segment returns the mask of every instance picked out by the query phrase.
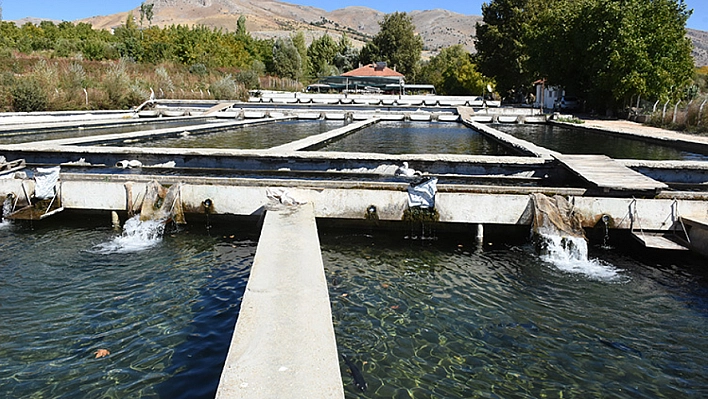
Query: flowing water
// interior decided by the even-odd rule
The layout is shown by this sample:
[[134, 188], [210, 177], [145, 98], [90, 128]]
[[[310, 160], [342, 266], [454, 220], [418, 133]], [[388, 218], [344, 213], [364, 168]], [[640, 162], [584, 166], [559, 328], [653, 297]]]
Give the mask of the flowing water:
[[680, 150], [672, 147], [659, 145], [646, 142], [581, 130], [549, 125], [542, 125], [498, 124], [493, 127], [519, 138], [561, 153], [570, 154], [602, 154], [617, 159], [664, 160], [708, 160], [708, 155]]
[[[473, 237], [435, 236], [427, 240], [404, 239], [408, 232], [363, 234], [322, 229], [321, 238], [338, 348], [360, 367], [370, 388], [364, 393], [357, 391], [343, 361], [341, 365], [347, 398], [385, 398], [583, 398], [587, 397], [642, 398], [706, 397], [708, 393], [708, 337], [708, 283], [704, 261], [689, 256], [668, 258], [589, 246], [590, 260], [576, 259], [574, 268], [565, 268], [553, 257], [538, 257], [526, 240], [490, 236], [482, 249], [469, 244]], [[214, 398], [256, 247], [255, 226], [244, 224], [212, 225], [208, 233], [204, 224], [190, 224], [178, 231], [170, 227], [161, 235], [137, 224], [120, 233], [108, 227], [109, 220], [78, 219], [60, 215], [55, 223], [13, 223], [0, 230], [0, 397]], [[610, 238], [612, 246], [625, 249], [629, 244]], [[111, 354], [97, 358], [98, 349], [107, 349]], [[606, 270], [596, 274], [593, 261]], [[139, 250], [135, 244], [149, 243]]]
[[347, 398], [586, 398], [590, 397], [645, 398], [707, 397], [708, 393], [708, 339], [705, 334], [708, 323], [708, 283], [703, 259], [639, 255], [591, 247], [590, 260], [575, 259], [573, 268], [564, 267], [565, 259], [536, 256], [529, 245], [515, 246], [501, 241], [480, 249], [468, 244], [471, 238], [430, 241], [405, 241], [382, 235], [342, 236], [334, 234], [322, 238], [339, 350], [359, 365], [369, 386], [366, 392], [357, 391], [348, 372], [342, 372]]
[[[202, 225], [193, 232], [171, 232], [155, 242], [156, 235], [147, 239], [151, 244], [138, 251], [139, 237], [86, 223], [72, 226], [14, 224], [0, 230], [0, 306], [2, 317], [0, 328], [0, 398], [46, 397], [57, 398], [213, 398], [232, 333], [255, 249], [255, 241], [235, 228], [225, 230], [215, 237], [206, 236]], [[109, 356], [96, 358], [98, 349], [109, 350]]]
[[321, 151], [370, 152], [388, 154], [457, 154], [480, 155], [513, 155], [502, 146], [486, 138], [479, 133], [461, 124], [455, 123], [420, 122], [380, 122], [334, 142], [321, 149]]

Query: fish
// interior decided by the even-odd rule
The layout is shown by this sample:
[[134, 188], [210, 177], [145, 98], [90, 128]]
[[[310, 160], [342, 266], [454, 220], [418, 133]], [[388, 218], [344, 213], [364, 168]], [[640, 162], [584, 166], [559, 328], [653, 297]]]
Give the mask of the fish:
[[363, 392], [367, 390], [368, 386], [361, 371], [352, 361], [348, 359], [346, 355], [342, 354], [342, 358], [343, 358], [351, 373], [354, 380], [355, 386]]
[[634, 348], [628, 346], [622, 343], [609, 341], [599, 338], [599, 341], [604, 344], [612, 348], [625, 352], [633, 354], [641, 358], [642, 357], [642, 353], [638, 350]]

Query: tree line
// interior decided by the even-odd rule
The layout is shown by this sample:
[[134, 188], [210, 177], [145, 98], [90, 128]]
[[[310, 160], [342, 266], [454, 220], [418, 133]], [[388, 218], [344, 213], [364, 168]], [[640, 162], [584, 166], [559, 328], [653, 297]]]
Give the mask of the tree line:
[[677, 99], [693, 94], [694, 61], [691, 54], [692, 44], [686, 36], [686, 23], [691, 14], [683, 0], [494, 0], [482, 6], [484, 23], [477, 26], [476, 45], [478, 52], [476, 59], [481, 72], [496, 79], [498, 90], [510, 96], [522, 94], [530, 82], [544, 78], [547, 84], [561, 86], [568, 91], [585, 99], [589, 108], [602, 112], [620, 109], [640, 99]]
[[[68, 60], [92, 70], [83, 63], [96, 62], [113, 68], [118, 59], [126, 72], [140, 70], [154, 81], [132, 81], [136, 94], [153, 84], [173, 80], [164, 90], [201, 91], [200, 96], [213, 96], [211, 86], [221, 81], [222, 86], [249, 89], [262, 87], [264, 81], [295, 81], [287, 88], [296, 89], [321, 77], [339, 74], [360, 65], [383, 60], [405, 75], [409, 83], [432, 83], [440, 94], [463, 95], [481, 95], [490, 86], [507, 101], [526, 97], [534, 81], [541, 80], [584, 98], [590, 108], [601, 112], [620, 109], [638, 99], [675, 99], [696, 94], [696, 81], [691, 54], [691, 43], [686, 37], [685, 23], [691, 13], [682, 0], [492, 0], [482, 6], [483, 24], [478, 24], [475, 42], [477, 53], [473, 55], [460, 45], [449, 46], [425, 61], [421, 58], [423, 43], [407, 13], [387, 14], [380, 23], [380, 31], [359, 50], [345, 34], [338, 39], [325, 34], [313, 39], [308, 46], [303, 31], [276, 39], [255, 39], [248, 33], [244, 15], [237, 19], [234, 31], [197, 26], [174, 25], [161, 28], [152, 25], [152, 6], [143, 2], [138, 16], [129, 15], [125, 22], [112, 32], [93, 29], [90, 24], [65, 22], [57, 24], [47, 21], [19, 26], [0, 20], [0, 107], [8, 108], [12, 94], [7, 86], [27, 75], [37, 75], [37, 59], [43, 59], [46, 66], [67, 64]], [[82, 89], [96, 88], [99, 84], [88, 79], [82, 83]], [[22, 57], [36, 59], [34, 64], [20, 61]]]

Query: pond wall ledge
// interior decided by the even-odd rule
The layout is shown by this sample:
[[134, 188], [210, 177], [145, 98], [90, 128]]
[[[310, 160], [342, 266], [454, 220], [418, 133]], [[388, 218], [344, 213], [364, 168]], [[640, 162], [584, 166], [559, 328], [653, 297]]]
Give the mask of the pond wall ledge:
[[291, 206], [270, 204], [266, 214], [256, 253], [233, 336], [216, 395], [216, 399], [253, 398], [310, 398], [337, 399], [344, 398], [344, 394], [327, 285], [318, 237], [313, 204], [307, 204]]
[[492, 139], [508, 148], [510, 148], [525, 155], [537, 157], [544, 159], [553, 159], [558, 153], [536, 145], [532, 143], [515, 137], [509, 134], [502, 132], [487, 125], [468, 119], [463, 118], [462, 120], [464, 124], [485, 136]]

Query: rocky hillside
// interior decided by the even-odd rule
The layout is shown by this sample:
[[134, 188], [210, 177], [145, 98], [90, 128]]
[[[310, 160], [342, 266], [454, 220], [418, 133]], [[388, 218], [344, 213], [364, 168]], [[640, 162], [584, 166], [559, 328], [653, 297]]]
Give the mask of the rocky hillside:
[[[319, 8], [297, 5], [274, 0], [152, 0], [154, 15], [152, 23], [161, 26], [176, 24], [198, 24], [230, 30], [235, 30], [236, 22], [240, 15], [246, 16], [248, 30], [256, 37], [263, 38], [285, 36], [296, 30], [304, 31], [309, 40], [326, 32], [335, 37], [345, 33], [359, 46], [378, 32], [380, 22], [386, 14], [369, 8], [354, 6], [328, 12]], [[470, 51], [474, 52], [475, 25], [482, 20], [481, 16], [464, 15], [440, 9], [416, 11], [410, 13], [418, 32], [424, 40], [425, 50], [429, 53], [433, 53], [441, 48], [455, 44], [461, 44]], [[695, 48], [694, 55], [697, 66], [708, 65], [708, 32], [689, 29], [688, 36], [692, 39]], [[94, 27], [110, 29], [124, 23], [129, 11], [116, 14], [89, 18], [81, 21], [91, 23]], [[137, 8], [131, 11], [136, 18], [140, 15]]]
[[692, 40], [694, 48], [693, 53], [694, 58], [696, 66], [704, 66], [708, 65], [708, 32], [691, 29], [688, 29], [687, 36]]
[[[369, 8], [354, 6], [328, 12], [319, 8], [298, 5], [272, 0], [154, 0], [154, 13], [153, 24], [160, 26], [175, 24], [199, 24], [231, 30], [236, 29], [236, 21], [240, 15], [246, 16], [248, 30], [256, 37], [275, 37], [287, 35], [294, 30], [303, 30], [309, 38], [328, 32], [336, 37], [344, 33], [361, 45], [378, 32], [379, 24], [385, 14]], [[421, 11], [414, 11], [410, 14], [424, 42], [426, 50], [435, 50], [453, 44], [463, 44], [470, 52], [474, 50], [473, 40], [476, 22], [481, 21], [481, 17], [464, 15], [440, 9]], [[104, 16], [99, 16], [81, 20], [90, 23], [97, 28], [110, 29], [123, 24], [128, 14], [127, 12]], [[132, 10], [134, 17], [139, 17], [138, 8]]]

